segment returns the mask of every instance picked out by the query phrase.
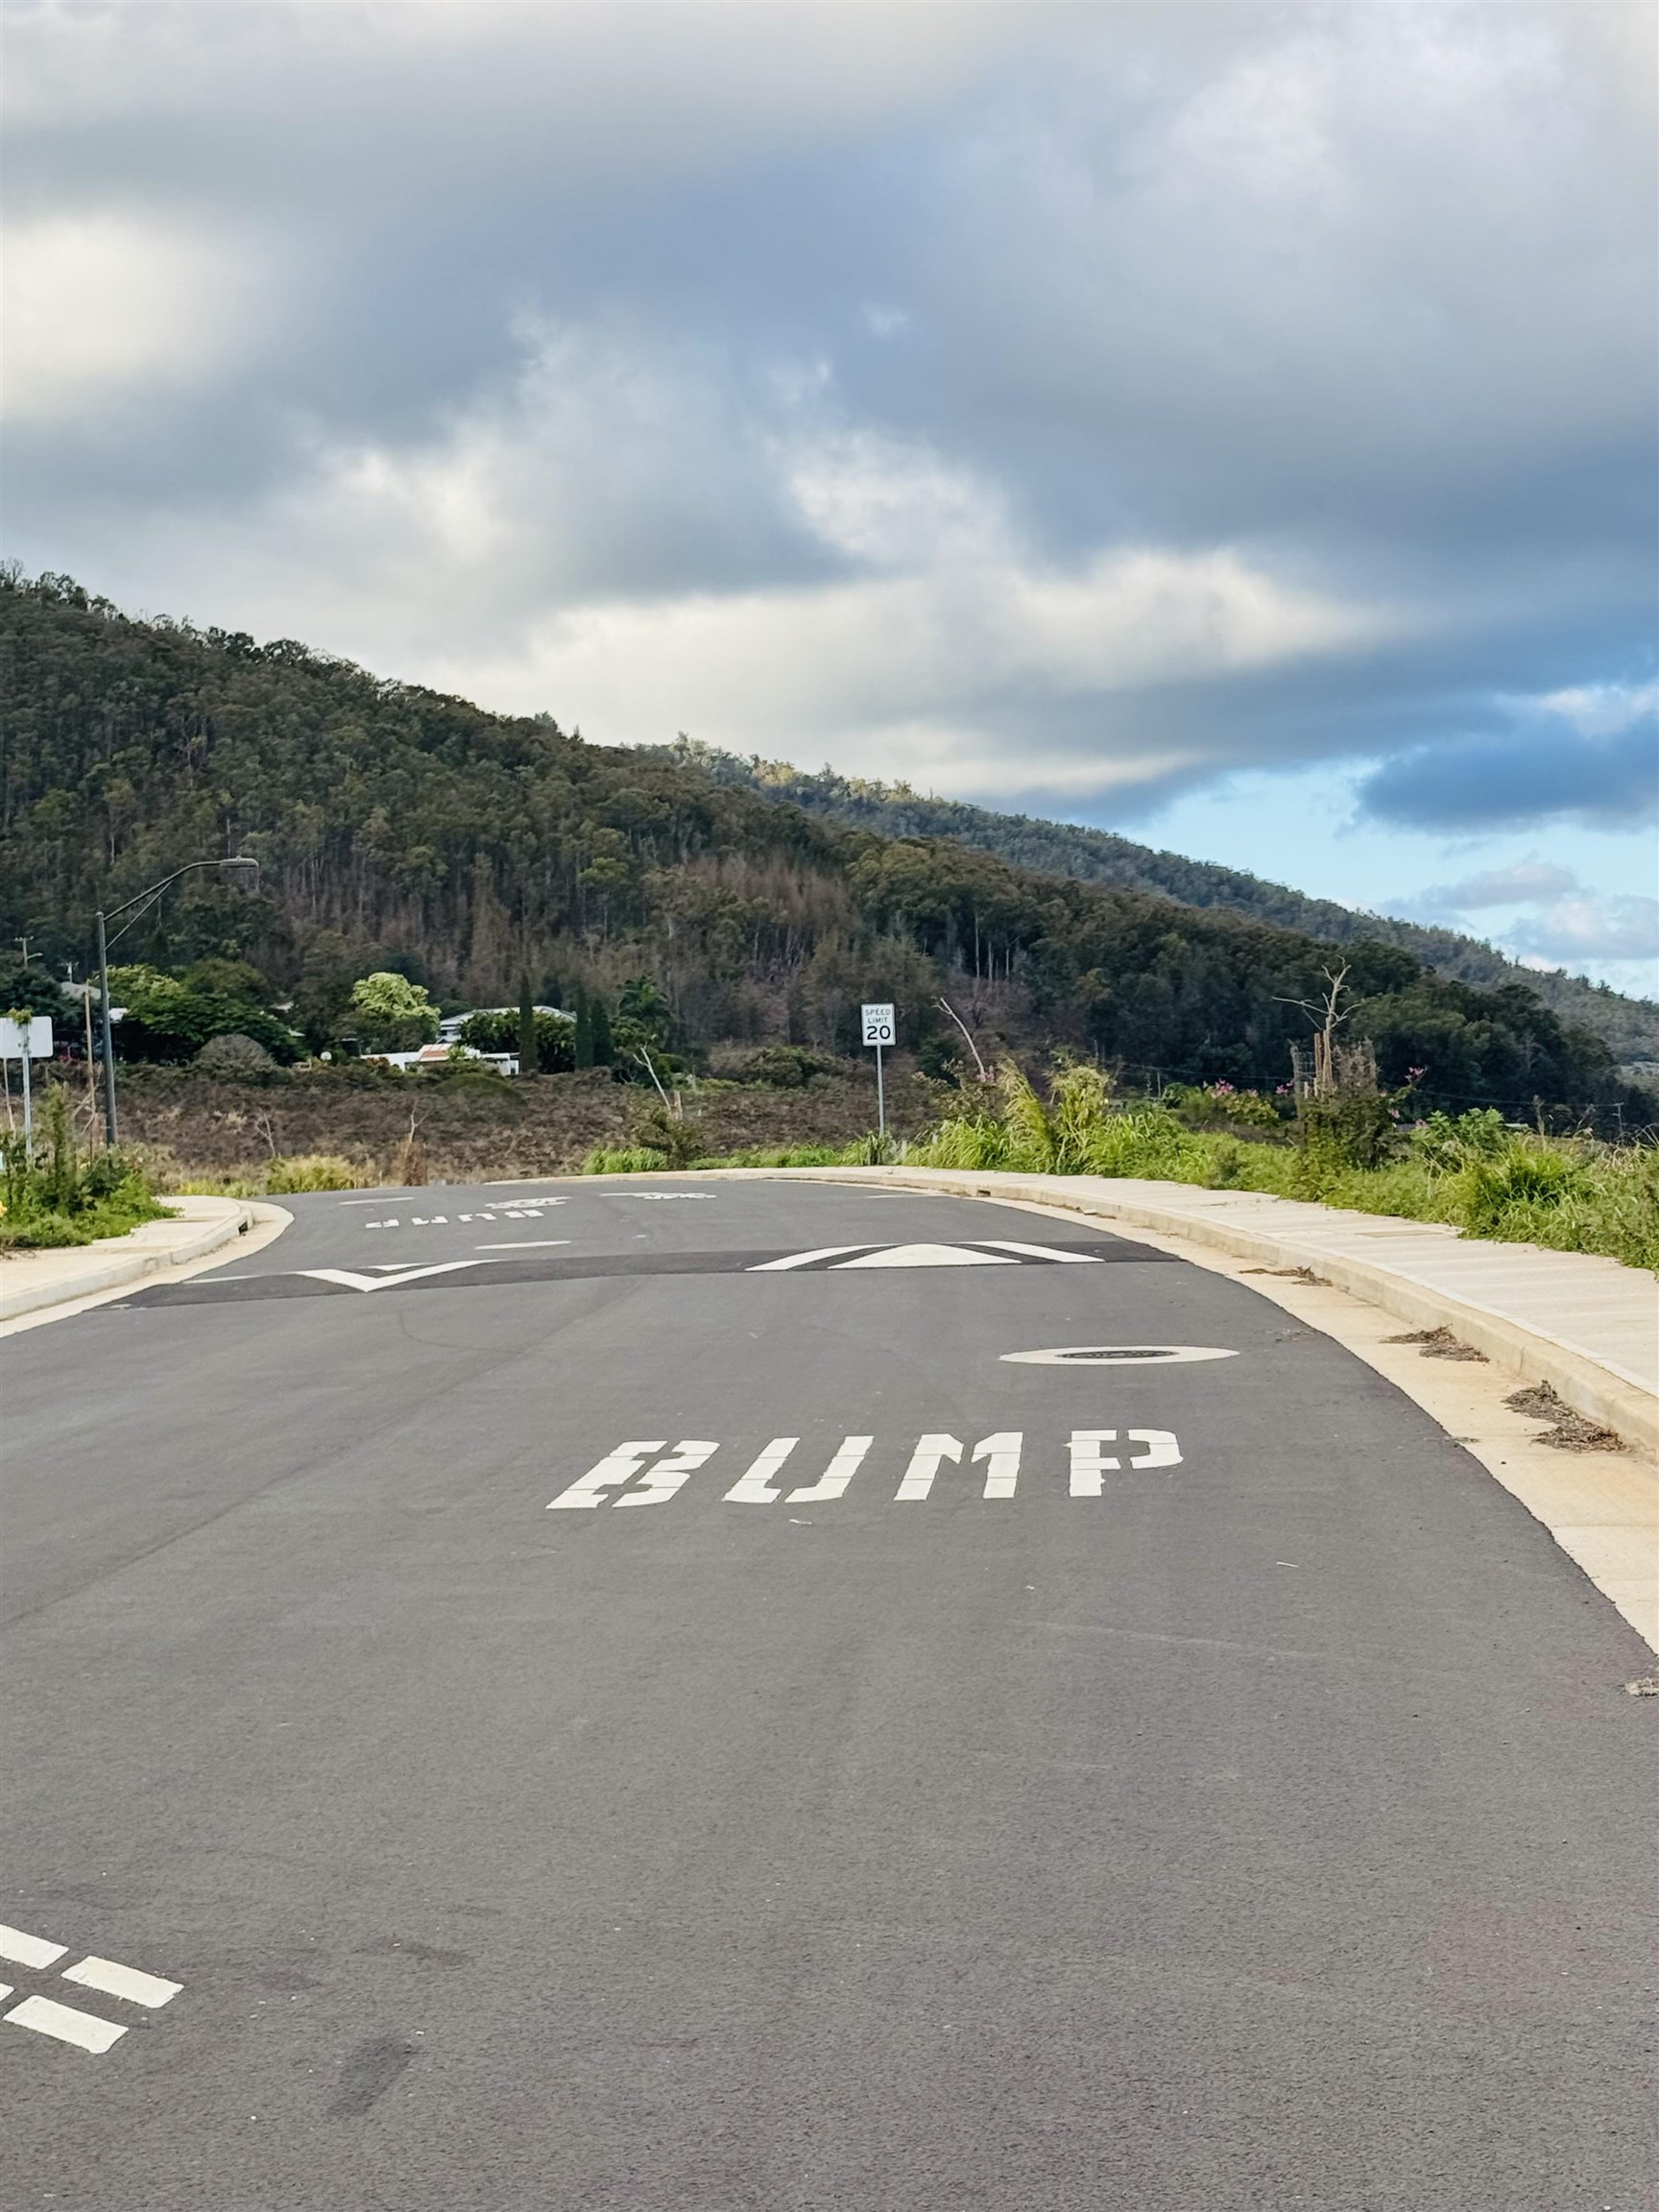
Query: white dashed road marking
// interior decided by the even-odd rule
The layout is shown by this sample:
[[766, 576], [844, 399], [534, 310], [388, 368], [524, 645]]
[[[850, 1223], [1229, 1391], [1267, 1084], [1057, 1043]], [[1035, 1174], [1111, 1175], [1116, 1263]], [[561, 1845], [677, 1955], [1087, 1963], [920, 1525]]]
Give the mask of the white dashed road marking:
[[29, 1997], [5, 2015], [6, 2022], [30, 2029], [98, 2056], [105, 2052], [129, 2032], [127, 2028], [70, 2008], [36, 1994]]
[[139, 1971], [96, 1956], [88, 1956], [73, 1967], [64, 1970], [63, 1979], [92, 1989], [154, 2008], [160, 2008], [180, 1992], [182, 1984]]
[[478, 1251], [513, 1251], [547, 1248], [553, 1246], [567, 1245], [572, 1239], [563, 1238], [549, 1239], [522, 1239], [507, 1242], [494, 1242], [480, 1244], [473, 1248]]
[[67, 1946], [47, 1941], [0, 1923], [0, 1959], [36, 1970], [43, 1970], [67, 1954]]
[[[6, 2024], [19, 2026], [96, 2055], [106, 2052], [128, 2032], [126, 2026], [79, 2009], [36, 1992], [27, 1995], [2, 2016]], [[117, 1999], [156, 2010], [180, 1994], [183, 1984], [89, 1954], [62, 1972], [60, 1979]], [[0, 1927], [0, 1956], [41, 1972], [67, 1954], [67, 1947], [9, 1927]], [[12, 1985], [0, 1983], [0, 2003], [15, 1994]]]

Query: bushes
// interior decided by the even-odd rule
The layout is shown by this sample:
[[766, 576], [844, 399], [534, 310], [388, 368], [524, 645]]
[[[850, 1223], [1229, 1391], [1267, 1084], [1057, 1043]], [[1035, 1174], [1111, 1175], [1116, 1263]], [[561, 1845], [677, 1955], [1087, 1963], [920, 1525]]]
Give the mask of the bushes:
[[1437, 1114], [1408, 1132], [1397, 1129], [1386, 1098], [1364, 1094], [1303, 1102], [1293, 1144], [1243, 1141], [1230, 1134], [1191, 1131], [1164, 1105], [1119, 1106], [1097, 1070], [1064, 1065], [1055, 1071], [1046, 1106], [1020, 1071], [1005, 1067], [993, 1100], [939, 1121], [902, 1156], [915, 1165], [1159, 1179], [1310, 1198], [1340, 1208], [1449, 1223], [1479, 1237], [1600, 1254], [1639, 1266], [1659, 1267], [1659, 1149], [1644, 1145], [1614, 1147], [1584, 1140], [1553, 1140], [1512, 1129], [1490, 1108], [1455, 1117]]
[[144, 1221], [164, 1217], [166, 1211], [156, 1200], [136, 1156], [121, 1150], [83, 1151], [76, 1143], [67, 1094], [61, 1087], [53, 1086], [42, 1098], [33, 1145], [16, 1133], [0, 1142], [0, 1245], [21, 1248], [46, 1248], [76, 1245], [122, 1234]]
[[362, 1166], [337, 1155], [302, 1155], [285, 1158], [277, 1156], [270, 1162], [263, 1178], [263, 1190], [272, 1194], [354, 1190], [374, 1179]]

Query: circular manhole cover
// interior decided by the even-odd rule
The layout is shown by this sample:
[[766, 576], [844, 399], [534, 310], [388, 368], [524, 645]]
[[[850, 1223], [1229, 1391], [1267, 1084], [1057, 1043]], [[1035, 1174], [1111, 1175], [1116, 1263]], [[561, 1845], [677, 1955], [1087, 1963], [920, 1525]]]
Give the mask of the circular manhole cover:
[[1060, 1347], [1016, 1352], [1000, 1356], [1004, 1361], [1012, 1363], [1068, 1365], [1115, 1365], [1191, 1362], [1225, 1358], [1238, 1356], [1231, 1349], [1190, 1345], [1118, 1345]]

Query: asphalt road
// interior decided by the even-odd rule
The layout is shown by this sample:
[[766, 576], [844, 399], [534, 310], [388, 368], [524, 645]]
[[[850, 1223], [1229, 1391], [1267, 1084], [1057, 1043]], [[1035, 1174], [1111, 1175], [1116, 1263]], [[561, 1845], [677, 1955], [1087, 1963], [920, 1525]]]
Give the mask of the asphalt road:
[[[995, 1205], [850, 1189], [685, 1180], [298, 1198], [294, 1229], [255, 1258], [6, 1341], [4, 1872], [0, 2037], [0, 2200], [119, 2212], [1636, 2212], [1655, 2200], [1652, 2054], [1654, 1703], [1623, 1694], [1651, 1656], [1517, 1503], [1373, 1371], [1246, 1289], [1118, 1238]], [[1090, 1363], [1011, 1362], [1007, 1354], [1085, 1345], [1157, 1355]]]

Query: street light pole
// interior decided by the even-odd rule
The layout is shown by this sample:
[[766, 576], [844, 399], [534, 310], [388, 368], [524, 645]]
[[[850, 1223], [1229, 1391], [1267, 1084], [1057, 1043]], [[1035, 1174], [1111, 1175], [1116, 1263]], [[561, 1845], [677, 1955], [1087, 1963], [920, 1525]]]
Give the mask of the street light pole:
[[244, 855], [189, 863], [108, 914], [100, 908], [95, 917], [103, 1029], [102, 1047], [104, 1114], [107, 1145], [114, 1146], [117, 1141], [115, 1080], [108, 964], [107, 921], [117, 920], [132, 909], [138, 909], [115, 935], [117, 939], [183, 875], [199, 868], [252, 869], [254, 888], [257, 884], [258, 861], [251, 855]]
[[108, 950], [105, 913], [100, 909], [96, 915], [97, 952], [100, 980], [102, 1083], [106, 1144], [111, 1148], [117, 1143], [117, 1134], [112, 1028], [108, 970]]

